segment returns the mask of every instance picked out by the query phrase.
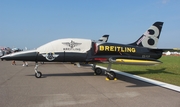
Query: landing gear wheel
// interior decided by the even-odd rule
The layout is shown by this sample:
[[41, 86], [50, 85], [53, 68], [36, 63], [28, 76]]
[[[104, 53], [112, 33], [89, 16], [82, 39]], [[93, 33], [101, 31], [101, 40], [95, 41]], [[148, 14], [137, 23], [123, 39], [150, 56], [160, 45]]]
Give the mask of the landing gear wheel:
[[115, 72], [111, 71], [107, 73], [107, 77], [109, 80], [113, 80], [117, 77], [116, 76]]
[[39, 72], [35, 73], [35, 77], [37, 78], [41, 78], [42, 77], [42, 73], [38, 71]]
[[102, 74], [102, 69], [100, 68], [95, 68], [95, 70], [94, 71], [96, 75], [98, 75]]

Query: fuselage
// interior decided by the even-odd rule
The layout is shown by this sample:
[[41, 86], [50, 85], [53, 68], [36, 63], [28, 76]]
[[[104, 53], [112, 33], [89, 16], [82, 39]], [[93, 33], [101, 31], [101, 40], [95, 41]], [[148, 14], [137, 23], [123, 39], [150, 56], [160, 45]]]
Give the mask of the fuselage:
[[97, 55], [118, 55], [119, 57], [126, 58], [126, 57], [129, 58], [137, 57], [142, 58], [146, 58], [157, 59], [161, 58], [162, 54], [162, 52], [160, 51], [155, 51], [155, 49], [153, 49], [142, 47], [135, 46], [131, 45], [127, 45], [115, 43], [102, 43], [104, 44], [99, 44], [98, 47], [96, 54]]
[[130, 60], [131, 64], [133, 59], [137, 62], [138, 62], [142, 60], [144, 61], [148, 60], [158, 62], [160, 62], [156, 59], [158, 59], [162, 56], [162, 52], [147, 48], [134, 46], [132, 45], [127, 45], [115, 43], [99, 43], [92, 41], [88, 39], [77, 39], [69, 38], [67, 39], [61, 39], [53, 41], [42, 46], [36, 49], [37, 50], [24, 51], [11, 54], [1, 57], [1, 59], [10, 60], [29, 61], [33, 61], [37, 62], [41, 61], [46, 62], [104, 62], [109, 62], [113, 61], [119, 63], [123, 63]]

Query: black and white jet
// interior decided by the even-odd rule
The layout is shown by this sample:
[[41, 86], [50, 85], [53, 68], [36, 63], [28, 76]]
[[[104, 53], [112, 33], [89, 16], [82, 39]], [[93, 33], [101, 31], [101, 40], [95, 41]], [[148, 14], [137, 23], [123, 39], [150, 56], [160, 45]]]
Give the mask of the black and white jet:
[[11, 54], [1, 57], [2, 60], [8, 60], [29, 61], [34, 61], [36, 62], [35, 71], [35, 75], [38, 79], [42, 76], [41, 72], [37, 71], [38, 66], [38, 62], [69, 62], [80, 63], [84, 62], [87, 63], [91, 63], [93, 64], [93, 68], [96, 75], [100, 75], [103, 71], [101, 69], [96, 67], [97, 62], [98, 63], [108, 63], [108, 66], [106, 71], [107, 77], [108, 79], [112, 80], [116, 78], [116, 74], [112, 71], [111, 70], [111, 64], [114, 63], [122, 64], [139, 65], [154, 65], [159, 64], [162, 62], [158, 60], [162, 56], [162, 52], [169, 50], [175, 50], [173, 49], [158, 49], [157, 46], [158, 41], [160, 37], [161, 29], [162, 31], [163, 22], [155, 22], [142, 36], [133, 43], [129, 44], [127, 44], [111, 43], [107, 42], [109, 35], [105, 35], [97, 41], [93, 41], [89, 39], [74, 38], [70, 38], [60, 39], [53, 41], [41, 46], [35, 50], [24, 51]]

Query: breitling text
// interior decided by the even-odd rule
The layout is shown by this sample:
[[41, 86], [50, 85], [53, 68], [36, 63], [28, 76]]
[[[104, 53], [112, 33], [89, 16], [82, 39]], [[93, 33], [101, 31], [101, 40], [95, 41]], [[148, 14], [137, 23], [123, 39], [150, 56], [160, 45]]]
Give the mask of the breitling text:
[[106, 46], [100, 45], [99, 47], [99, 51], [106, 51], [119, 52], [128, 52], [135, 53], [136, 51], [136, 49], [131, 47], [127, 47], [115, 46]]

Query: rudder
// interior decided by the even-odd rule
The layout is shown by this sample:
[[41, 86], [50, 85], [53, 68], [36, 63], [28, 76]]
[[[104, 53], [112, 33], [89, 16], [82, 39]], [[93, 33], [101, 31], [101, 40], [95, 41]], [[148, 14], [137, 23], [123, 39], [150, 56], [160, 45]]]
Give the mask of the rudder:
[[104, 35], [100, 38], [99, 39], [98, 41], [103, 42], [107, 42], [109, 37], [109, 35]]
[[157, 44], [160, 37], [161, 29], [162, 31], [163, 22], [155, 22], [141, 37], [135, 42], [131, 44], [128, 45], [133, 45], [138, 46], [150, 48], [157, 48]]

